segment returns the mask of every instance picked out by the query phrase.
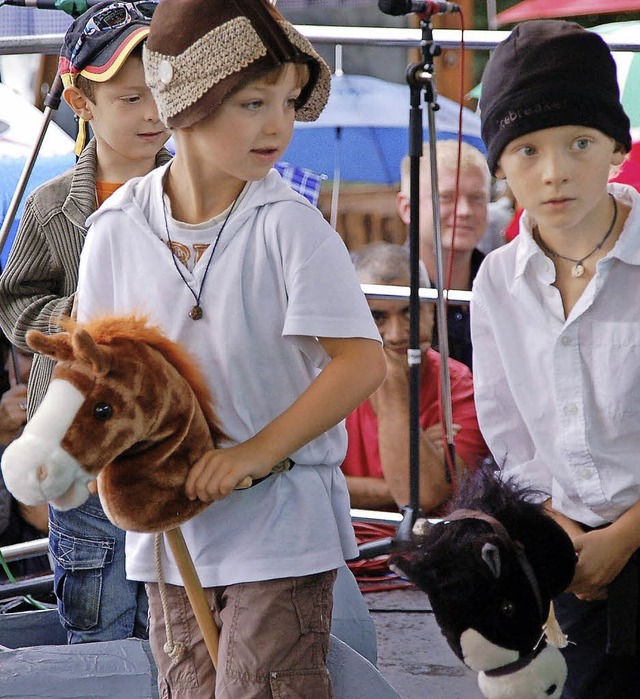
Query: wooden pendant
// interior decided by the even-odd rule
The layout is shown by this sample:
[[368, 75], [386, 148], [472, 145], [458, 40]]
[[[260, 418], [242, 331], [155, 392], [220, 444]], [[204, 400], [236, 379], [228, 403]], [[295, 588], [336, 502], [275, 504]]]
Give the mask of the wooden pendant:
[[578, 278], [582, 276], [583, 276], [585, 270], [584, 269], [583, 265], [579, 262], [572, 267], [571, 273], [573, 278]]
[[203, 316], [203, 311], [200, 305], [197, 305], [193, 306], [189, 313], [189, 316], [194, 320], [198, 320], [202, 318]]

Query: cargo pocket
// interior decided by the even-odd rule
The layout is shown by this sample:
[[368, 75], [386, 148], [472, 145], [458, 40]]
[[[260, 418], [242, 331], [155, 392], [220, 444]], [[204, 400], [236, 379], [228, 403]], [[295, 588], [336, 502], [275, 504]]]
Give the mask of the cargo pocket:
[[327, 670], [310, 671], [301, 672], [271, 672], [269, 678], [270, 688], [273, 699], [314, 699], [332, 699], [334, 696], [331, 683], [330, 676]]
[[[335, 577], [335, 571], [328, 572], [297, 578], [293, 580], [292, 602], [298, 618], [301, 637], [298, 643], [299, 651], [303, 653], [305, 660], [303, 667], [311, 674], [325, 669], [329, 646], [333, 592], [333, 588]], [[310, 692], [305, 696], [316, 696]]]
[[54, 522], [51, 522], [49, 537], [50, 551], [55, 561], [54, 576], [54, 584], [62, 623], [65, 628], [76, 631], [87, 631], [97, 626], [102, 592], [104, 567], [112, 563], [116, 539], [108, 536], [96, 537], [81, 537], [67, 533]]
[[336, 575], [335, 571], [328, 572], [295, 578], [293, 584], [292, 599], [300, 624], [300, 630], [303, 635], [311, 632], [320, 633], [326, 633], [330, 632], [333, 595], [333, 588]]

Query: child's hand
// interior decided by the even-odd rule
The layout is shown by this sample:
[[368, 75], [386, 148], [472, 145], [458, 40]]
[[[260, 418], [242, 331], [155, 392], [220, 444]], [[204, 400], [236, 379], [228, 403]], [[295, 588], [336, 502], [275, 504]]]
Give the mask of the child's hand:
[[12, 387], [3, 394], [0, 400], [0, 432], [8, 438], [2, 442], [5, 443], [19, 437], [26, 422], [26, 413], [27, 387], [23, 384], [19, 384]]
[[630, 555], [626, 548], [619, 539], [605, 528], [584, 533], [574, 538], [574, 544], [578, 559], [574, 578], [568, 590], [576, 595], [579, 599], [590, 601], [607, 598], [607, 587], [627, 563]]
[[268, 475], [271, 469], [271, 465], [258, 463], [246, 442], [239, 445], [224, 449], [213, 449], [205, 453], [189, 471], [185, 484], [185, 490], [187, 497], [192, 500], [199, 499], [204, 502], [211, 502], [222, 499], [227, 496], [238, 487], [242, 488], [250, 484], [247, 478], [257, 478]]
[[[436, 449], [443, 450], [445, 442], [444, 429], [443, 425], [441, 423], [437, 423], [428, 427], [424, 431], [427, 437], [433, 444]], [[453, 437], [455, 437], [461, 429], [461, 425], [453, 423], [452, 426]]]

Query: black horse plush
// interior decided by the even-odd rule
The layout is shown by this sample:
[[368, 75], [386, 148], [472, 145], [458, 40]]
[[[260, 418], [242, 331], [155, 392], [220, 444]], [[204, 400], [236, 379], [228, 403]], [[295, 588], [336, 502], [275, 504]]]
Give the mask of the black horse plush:
[[[565, 532], [532, 498], [535, 493], [510, 481], [503, 481], [490, 470], [481, 470], [463, 486], [450, 515], [429, 527], [416, 543], [415, 548], [392, 559], [392, 565], [428, 595], [437, 622], [452, 649], [465, 664], [479, 673], [478, 682], [483, 695], [489, 699], [559, 699], [565, 682], [567, 672], [565, 660], [545, 629], [552, 608], [551, 600], [568, 586], [574, 574], [576, 558], [572, 542]], [[556, 624], [556, 636], [563, 636]]]

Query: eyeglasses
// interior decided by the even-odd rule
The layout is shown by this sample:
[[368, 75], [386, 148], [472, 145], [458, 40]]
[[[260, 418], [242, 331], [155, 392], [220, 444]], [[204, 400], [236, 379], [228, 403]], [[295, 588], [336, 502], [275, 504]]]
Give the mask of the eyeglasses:
[[152, 18], [158, 3], [147, 0], [142, 0], [138, 2], [122, 2], [112, 4], [98, 12], [87, 22], [71, 53], [70, 62], [72, 67], [86, 39], [96, 33], [119, 29], [136, 20], [141, 20], [148, 23]]

